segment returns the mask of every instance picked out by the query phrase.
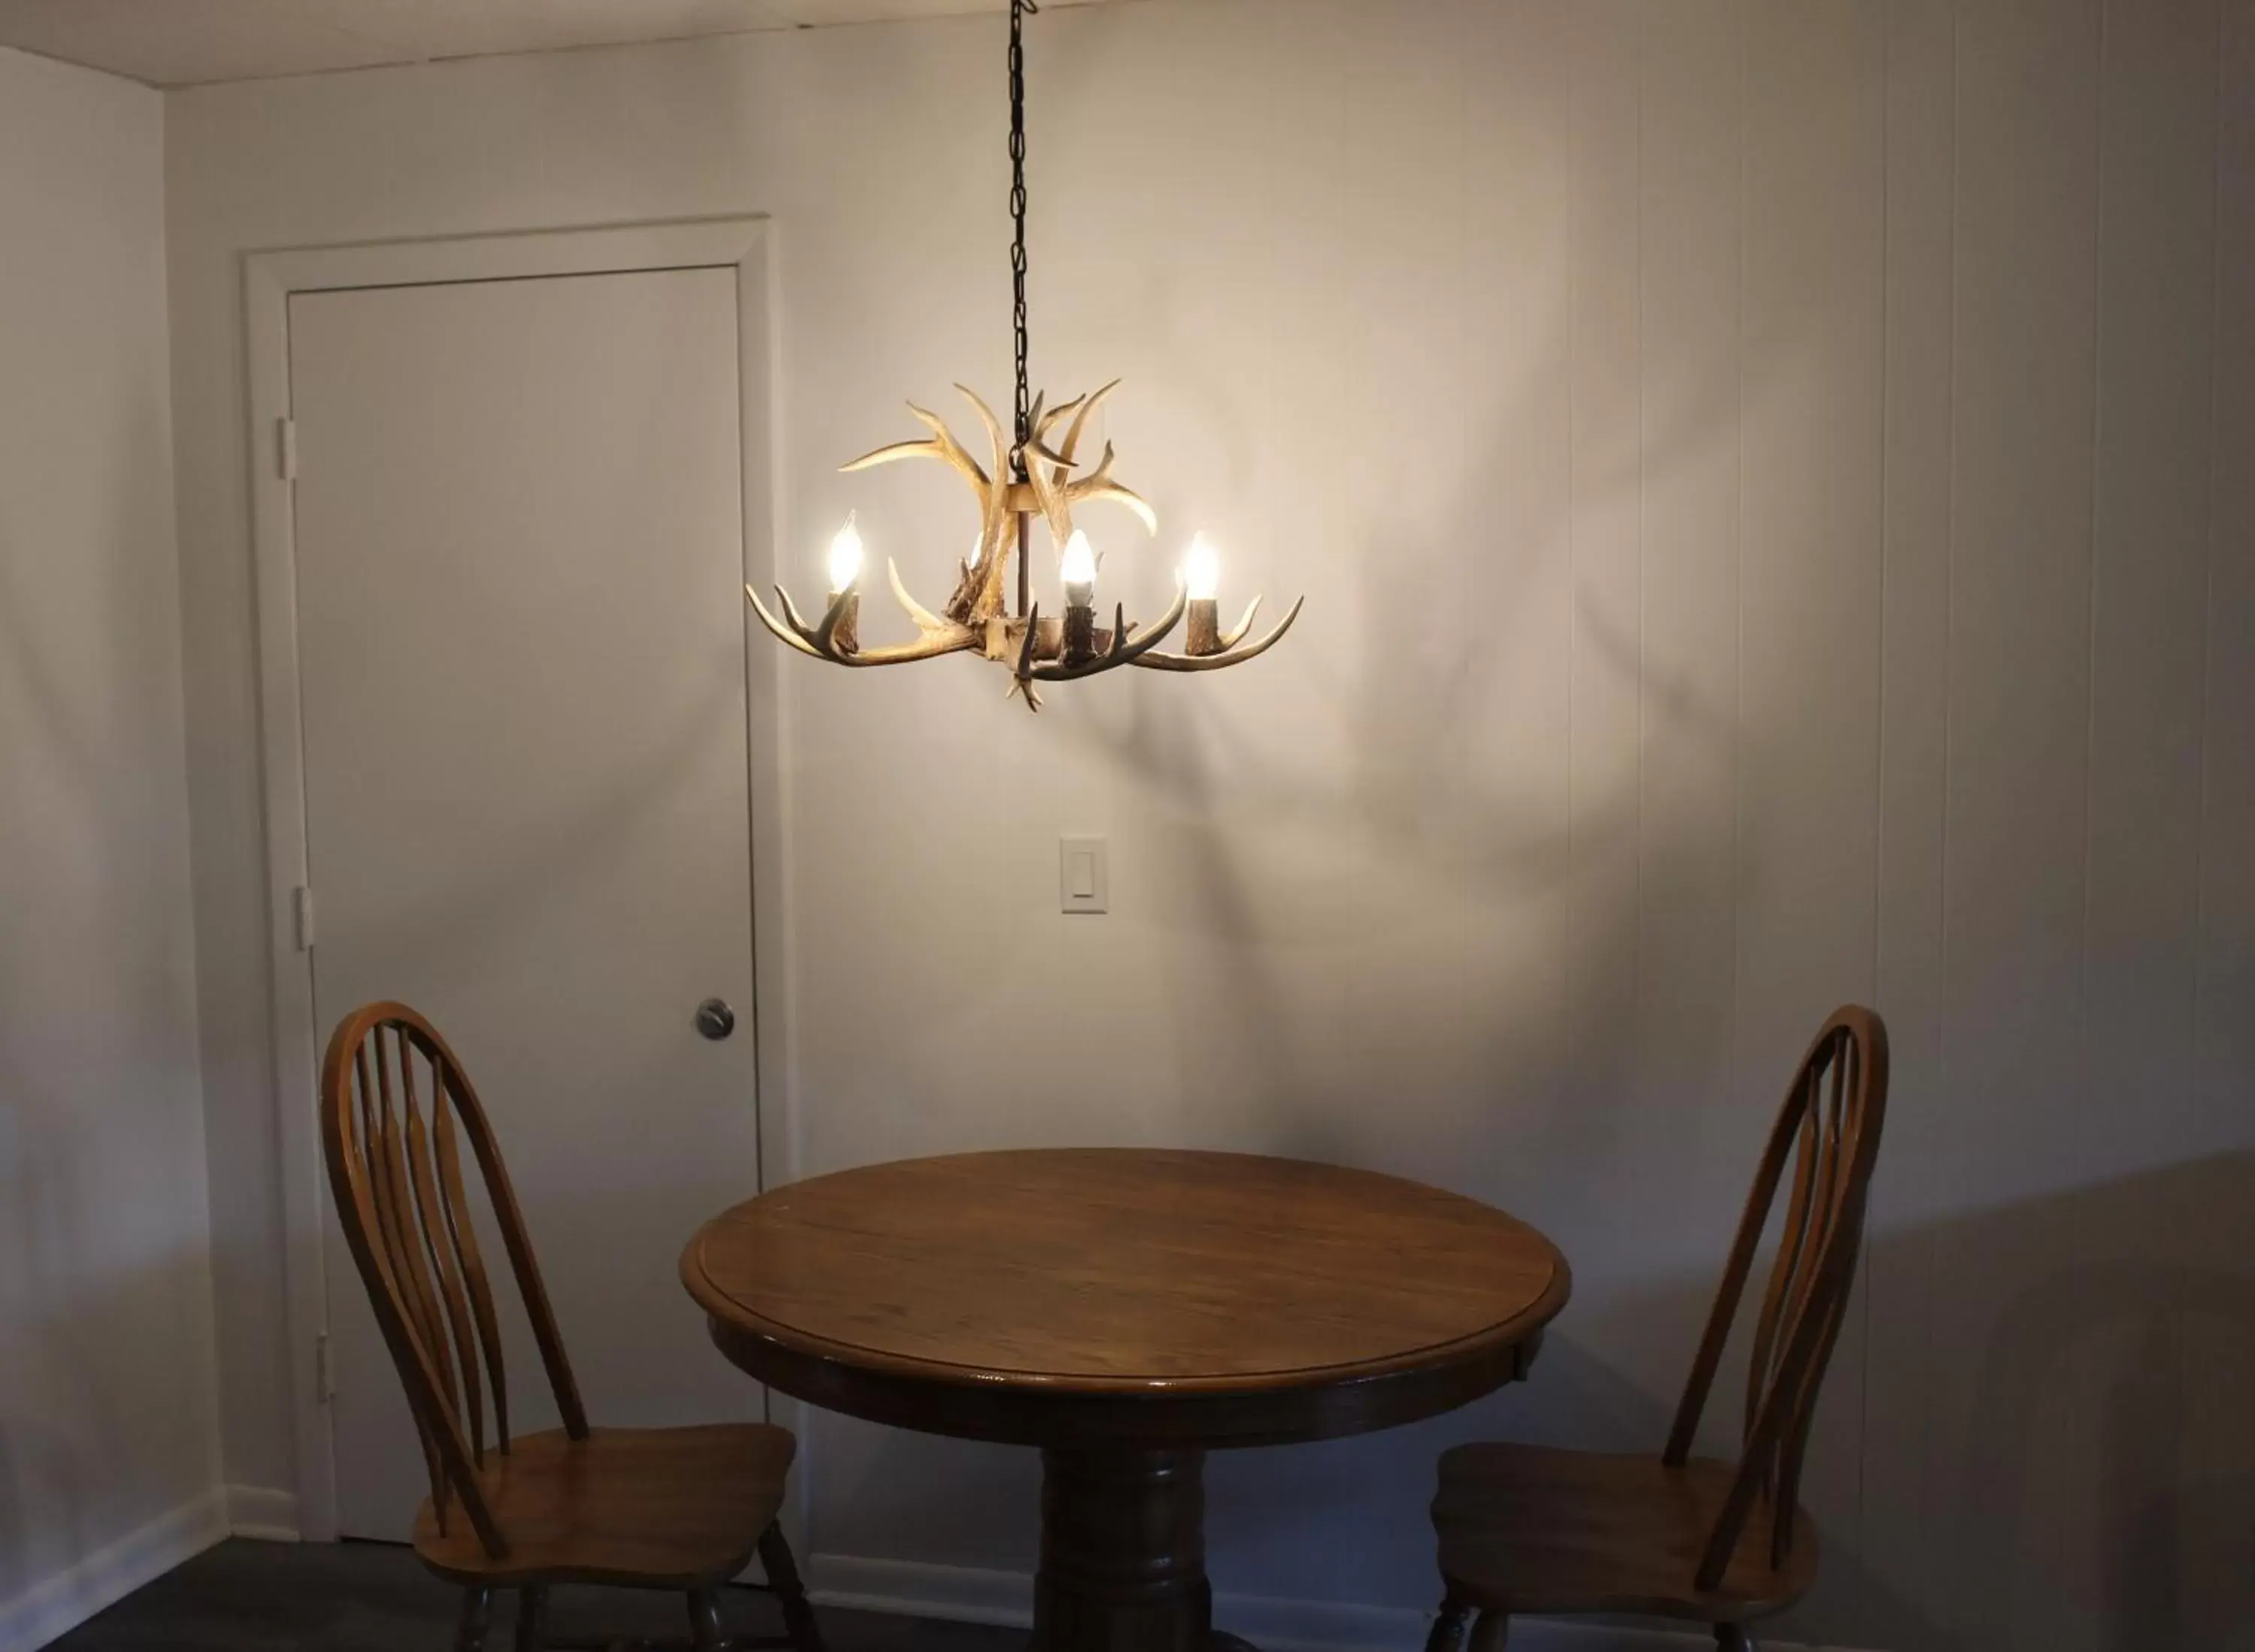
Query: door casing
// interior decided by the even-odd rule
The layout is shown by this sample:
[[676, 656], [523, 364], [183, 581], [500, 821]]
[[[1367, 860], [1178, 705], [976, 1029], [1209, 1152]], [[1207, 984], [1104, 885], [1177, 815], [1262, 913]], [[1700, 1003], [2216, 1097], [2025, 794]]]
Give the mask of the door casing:
[[[283, 432], [291, 412], [288, 301], [292, 294], [343, 289], [691, 268], [732, 270], [737, 301], [744, 575], [755, 587], [773, 582], [778, 494], [775, 482], [773, 226], [762, 216], [745, 216], [272, 251], [249, 255], [244, 264], [249, 452], [267, 894], [273, 1121], [280, 1175], [298, 1536], [331, 1542], [338, 1536], [335, 1463], [320, 1352], [328, 1326], [324, 1251], [330, 1213], [315, 1105], [321, 1043], [314, 1016], [311, 953], [299, 946], [297, 892], [308, 880], [292, 486]], [[791, 1044], [789, 799], [778, 650], [755, 646], [746, 613], [746, 677], [755, 1000], [749, 1030], [755, 1039], [761, 1186], [793, 1180], [799, 1163]], [[793, 1542], [804, 1542], [806, 1455], [802, 1444], [797, 1492], [784, 1510]], [[797, 1429], [798, 1403], [770, 1393], [772, 1420]]]

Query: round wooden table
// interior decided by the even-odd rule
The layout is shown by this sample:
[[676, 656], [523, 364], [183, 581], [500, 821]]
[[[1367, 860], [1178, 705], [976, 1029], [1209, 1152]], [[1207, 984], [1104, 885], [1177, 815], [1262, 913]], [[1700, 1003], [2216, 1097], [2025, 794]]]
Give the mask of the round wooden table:
[[918, 1431], [1041, 1447], [1045, 1466], [1035, 1641], [1046, 1652], [1205, 1652], [1213, 1637], [1204, 1559], [1202, 1466], [1206, 1450], [1320, 1439], [1392, 1426], [1453, 1409], [1526, 1374], [1545, 1325], [1566, 1303], [1570, 1277], [1560, 1252], [1535, 1229], [1479, 1202], [1398, 1178], [1325, 1164], [1242, 1155], [1130, 1149], [983, 1153], [886, 1163], [799, 1182], [742, 1204], [706, 1223], [685, 1249], [681, 1273], [725, 1355], [762, 1381], [825, 1409]]

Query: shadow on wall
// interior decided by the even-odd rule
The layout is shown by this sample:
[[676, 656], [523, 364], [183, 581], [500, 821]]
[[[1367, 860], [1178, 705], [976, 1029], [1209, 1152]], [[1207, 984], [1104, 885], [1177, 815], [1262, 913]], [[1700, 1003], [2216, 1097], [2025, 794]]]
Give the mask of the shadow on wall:
[[[1866, 1493], [1915, 1500], [1921, 1543], [1916, 1553], [1876, 1552], [1857, 1529], [1823, 1527], [1822, 1593], [1774, 1624], [1778, 1640], [1931, 1652], [2255, 1652], [2255, 1153], [2187, 1163], [1951, 1220], [1871, 1236], [1872, 1266], [1930, 1265], [1935, 1281], [1931, 1327], [1908, 1392], [1872, 1392], [1866, 1405], [1922, 1417], [1914, 1461], [1866, 1463]], [[1211, 1528], [1231, 1564], [1216, 1568], [1218, 1589], [1242, 1588], [1228, 1573], [1285, 1568], [1319, 1537], [1339, 1599], [1387, 1600], [1403, 1578], [1433, 1578], [1424, 1507], [1437, 1454], [1460, 1438], [1516, 1438], [1601, 1449], [1658, 1451], [1676, 1398], [1613, 1358], [1622, 1321], [1697, 1319], [1708, 1307], [1714, 1279], [1684, 1276], [1573, 1304], [1553, 1330], [1527, 1388], [1509, 1388], [1452, 1417], [1361, 1439], [1217, 1457], [1212, 1469]], [[1709, 1405], [1701, 1452], [1734, 1455], [1745, 1350], [1739, 1338]], [[1570, 1392], [1583, 1427], [1561, 1430], [1542, 1395]], [[1853, 1402], [1837, 1366], [1822, 1409]], [[1669, 1375], [1680, 1383], [1694, 1349], [1688, 1338]]]
[[[1667, 523], [1637, 525], [1640, 489], [1688, 468], [1736, 466], [1740, 410], [1789, 378], [1799, 343], [1828, 318], [1808, 308], [1768, 318], [1760, 354], [1626, 404], [1570, 453], [1562, 425], [1576, 369], [1570, 287], [1547, 292], [1492, 404], [1474, 410], [1451, 496], [1434, 500], [1430, 430], [1416, 450], [1371, 454], [1370, 475], [1398, 460], [1398, 483], [1338, 502], [1366, 517], [1331, 539], [1332, 563], [1288, 649], [1208, 694], [1139, 678], [1113, 716], [1064, 703], [1042, 729], [1106, 755], [1127, 791], [1150, 800], [1180, 964], [1219, 961], [1174, 987], [1217, 1069], [1186, 1076], [1184, 1134], [1195, 1142], [1388, 1168], [1487, 1197], [1544, 1227], [1575, 1261], [1578, 1292], [1530, 1384], [1452, 1418], [1377, 1438], [1220, 1458], [1211, 1474], [1218, 1589], [1428, 1606], [1430, 1463], [1453, 1439], [1497, 1432], [1619, 1449], [1658, 1447], [1781, 1083], [1815, 1020], [1865, 983], [1811, 980], [1790, 1050], [1733, 1051], [1727, 1006], [1695, 1083], [1633, 1065], [1640, 969], [1693, 975], [1682, 999], [1694, 1020], [1728, 967], [1640, 955], [1640, 904], [1727, 905], [1735, 847], [1729, 802], [1743, 741], [1734, 705], [1644, 657], [1638, 615], [1607, 574], [1683, 549]], [[1725, 800], [1706, 813], [1646, 808], [1640, 770], [1652, 753]], [[1229, 385], [1207, 383], [1202, 425], [1227, 432], [1256, 424]], [[1611, 706], [1598, 764], [1577, 745], [1570, 699]], [[1499, 481], [1529, 480], [1554, 460], [1571, 485], [1546, 475], [1491, 512]], [[1604, 517], [1612, 531], [1576, 545], [1577, 522]], [[1146, 325], [1167, 331], [1163, 301]]]
[[[2255, 1153], [2196, 1161], [1928, 1226], [1872, 1235], [1872, 1266], [1929, 1268], [1935, 1283], [1930, 1325], [1906, 1392], [1874, 1392], [1866, 1403], [1921, 1418], [1915, 1460], [1866, 1464], [1869, 1494], [1912, 1501], [1921, 1542], [1915, 1553], [1877, 1553], [1857, 1531], [1826, 1528], [1821, 1604], [1778, 1620], [1779, 1637], [1917, 1652], [2244, 1652], [2255, 1648]], [[1609, 1321], [1706, 1306], [1708, 1283], [1617, 1290], [1589, 1311], [1571, 1306], [1550, 1337], [1533, 1383], [1581, 1391], [1610, 1423], [1603, 1438], [1563, 1442], [1617, 1449], [1657, 1449], [1673, 1409], [1591, 1349], [1612, 1342]], [[1483, 1427], [1449, 1426], [1434, 1444], [1472, 1435], [1558, 1440], [1505, 1394], [1477, 1409]], [[1725, 1457], [1734, 1450], [1735, 1374], [1727, 1371], [1711, 1408], [1701, 1450]], [[1237, 1517], [1275, 1522], [1274, 1510], [1247, 1501]], [[1836, 1411], [1844, 1396], [1836, 1386], [1822, 1403]]]
[[[1517, 1121], [1569, 1154], [1603, 1153], [1626, 1121], [1592, 1101], [1625, 1088], [1619, 1046], [1600, 1024], [1636, 993], [1637, 888], [1613, 875], [1641, 856], [1644, 883], [1704, 890], [1733, 851], [1730, 819], [1645, 818], [1640, 772], [1648, 753], [1726, 787], [1739, 762], [1737, 707], [1643, 658], [1639, 620], [1605, 572], [1682, 550], [1668, 524], [1638, 525], [1640, 492], [1684, 471], [1737, 464], [1741, 410], [1790, 378], [1801, 342], [1828, 320], [1810, 306], [1766, 317], [1760, 352], [1628, 397], [1569, 439], [1576, 360], [1574, 273], [1563, 265], [1521, 273], [1524, 291], [1490, 301], [1526, 315], [1460, 446], [1426, 429], [1356, 429], [1352, 462], [1319, 446], [1306, 476], [1236, 443], [1229, 482], [1247, 494], [1297, 486], [1349, 519], [1311, 576], [1310, 606], [1282, 650], [1216, 690], [1132, 673], [1108, 714], [1064, 703], [1040, 734], [1096, 750], [1149, 808], [1165, 920], [1226, 963], [1226, 1040], [1240, 1051], [1223, 1083], [1247, 1145], [1370, 1162], [1370, 1145], [1331, 1139], [1307, 1101], [1382, 1065], [1367, 1047], [1346, 1061], [1310, 1028], [1359, 1021], [1358, 1036], [1397, 1042], [1421, 1073], [1456, 1062], [1455, 1144], [1483, 1166], [1497, 1149], [1482, 1120], [1482, 1073], [1502, 1069], [1541, 1112]], [[1262, 427], [1257, 394], [1215, 376], [1176, 295], [1161, 287], [1136, 324], [1196, 405], [1191, 425], [1225, 434]], [[1594, 763], [1572, 723], [1577, 693], [1626, 712]], [[1563, 995], [1538, 953], [1553, 942], [1572, 952]], [[1434, 1001], [1484, 994], [1454, 1024]], [[1419, 1002], [1419, 968], [1447, 979]], [[1298, 586], [1289, 563], [1274, 571], [1287, 599]], [[1577, 546], [1577, 531], [1599, 517], [1612, 525]], [[1832, 982], [1819, 1015], [1856, 986]], [[1317, 953], [1354, 954], [1325, 975]]]
[[1923, 1264], [1934, 1279], [1931, 1334], [1919, 1381], [1927, 1420], [1922, 1481], [1928, 1551], [1919, 1557], [1832, 1555], [1872, 1571], [1867, 1644], [1956, 1652], [2071, 1652], [2129, 1648], [2244, 1652], [2255, 1648], [2255, 1153], [2237, 1151], [1874, 1238], [1885, 1265]]
[[[1869, 1238], [1866, 1269], [1928, 1270], [1934, 1287], [1921, 1356], [1886, 1362], [1910, 1375], [1903, 1391], [1872, 1388], [1865, 1409], [1914, 1417], [1915, 1460], [1865, 1463], [1865, 1495], [1913, 1502], [1921, 1543], [1916, 1553], [1877, 1553], [1857, 1530], [1823, 1529], [1823, 1590], [1816, 1607], [1779, 1620], [1779, 1637], [1917, 1652], [2255, 1652], [2255, 1153], [2233, 1153]], [[1600, 1304], [1571, 1305], [1552, 1335], [1532, 1381], [1588, 1391], [1612, 1423], [1606, 1438], [1567, 1443], [1656, 1450], [1673, 1411], [1590, 1349], [1612, 1343], [1609, 1320], [1705, 1311], [1710, 1282], [1615, 1291]], [[1733, 1452], [1741, 1364], [1719, 1381], [1700, 1448], [1717, 1456]], [[1506, 1402], [1487, 1433], [1533, 1438]], [[1836, 1410], [1844, 1399], [1837, 1367], [1822, 1407]]]

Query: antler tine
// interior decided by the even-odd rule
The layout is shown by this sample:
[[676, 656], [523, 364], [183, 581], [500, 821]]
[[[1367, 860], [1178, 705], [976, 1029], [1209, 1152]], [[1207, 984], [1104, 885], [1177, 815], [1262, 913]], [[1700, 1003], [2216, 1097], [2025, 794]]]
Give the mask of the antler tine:
[[[762, 622], [776, 637], [796, 650], [812, 657], [824, 657], [792, 629], [769, 612], [752, 587], [747, 584], [745, 587], [747, 597]], [[790, 608], [789, 598], [778, 586], [776, 592], [787, 612]]]
[[[1028, 464], [1028, 477], [1056, 544], [1062, 547], [1073, 531], [1070, 508], [1082, 497], [1114, 497], [1128, 493], [1103, 477], [1106, 491], [1084, 494], [1069, 480], [1078, 444], [1089, 416], [1120, 382], [1115, 379], [1096, 391], [1050, 410], [1045, 417], [1036, 419], [1029, 450], [1036, 462]], [[1050, 429], [1070, 412], [1074, 417], [1063, 442], [1054, 448], [1045, 440]], [[1139, 499], [1134, 504], [1143, 514], [1151, 532], [1156, 534], [1156, 518]], [[1111, 451], [1107, 445], [1106, 464], [1110, 463]], [[1104, 475], [1101, 465], [1097, 477]]]
[[930, 439], [889, 444], [839, 467], [841, 473], [851, 473], [900, 460], [916, 457], [938, 458], [960, 472], [974, 488], [985, 491], [991, 484], [986, 470], [959, 444], [940, 418], [910, 401], [908, 405], [912, 414], [933, 432]]
[[1235, 646], [1248, 632], [1263, 600], [1261, 594], [1256, 594], [1248, 604], [1236, 627], [1220, 635], [1219, 651], [1225, 651]]
[[1071, 499], [1063, 482], [1071, 464], [1037, 439], [1029, 443], [1029, 455], [1034, 461], [1028, 466], [1028, 477], [1056, 545], [1062, 549], [1071, 535]]
[[[974, 486], [983, 489], [992, 485], [989, 473], [953, 436], [944, 420], [936, 414], [910, 404], [911, 412], [933, 432], [933, 438], [946, 460], [959, 469]], [[1001, 474], [998, 464], [995, 474]]]
[[1071, 503], [1078, 503], [1092, 501], [1108, 501], [1126, 506], [1144, 524], [1148, 533], [1155, 537], [1158, 530], [1158, 521], [1154, 509], [1137, 494], [1121, 485], [1108, 483], [1072, 496]]
[[894, 560], [889, 558], [887, 565], [889, 583], [893, 594], [917, 627], [920, 632], [930, 634], [959, 629], [924, 608], [908, 591]]
[[925, 457], [945, 459], [946, 455], [938, 442], [930, 438], [889, 444], [840, 466], [839, 474], [853, 473], [903, 459]]
[[1078, 491], [1111, 483], [1111, 469], [1116, 460], [1116, 451], [1113, 444], [1107, 441], [1100, 456], [1094, 467], [1085, 475], [1069, 483], [1069, 489]]
[[959, 382], [954, 387], [973, 406], [989, 433], [994, 451], [995, 475], [1007, 481], [1010, 445], [995, 414], [977, 394]]
[[1073, 462], [1078, 441], [1089, 417], [1121, 382], [1116, 378], [1088, 396], [1078, 404], [1078, 411], [1064, 440], [1057, 449], [1061, 462], [1069, 468]]
[[1140, 661], [1172, 631], [1186, 610], [1188, 601], [1187, 588], [1178, 582], [1174, 601], [1158, 623], [1130, 643], [1121, 644], [1117, 638], [1126, 629], [1124, 622], [1115, 629], [1114, 644], [1109, 651], [1076, 665], [1058, 664], [1032, 667], [1032, 676], [1042, 681], [1072, 680]]
[[1154, 510], [1139, 496], [1113, 481], [1110, 473], [1115, 456], [1113, 446], [1107, 442], [1102, 457], [1094, 471], [1084, 478], [1066, 483], [1064, 491], [1069, 506], [1092, 500], [1108, 500], [1126, 505], [1143, 521], [1149, 532], [1156, 537], [1158, 522]]
[[782, 606], [784, 616], [793, 630], [803, 639], [811, 643], [816, 629], [809, 625], [796, 607], [785, 587], [777, 582], [773, 587]]
[[1050, 429], [1067, 416], [1082, 408], [1088, 397], [1082, 396], [1060, 404], [1043, 414], [1037, 410], [1031, 422], [1036, 437], [1045, 438]]
[[1270, 649], [1290, 629], [1304, 605], [1305, 596], [1299, 598], [1276, 628], [1255, 643], [1211, 655], [1191, 656], [1152, 652], [1147, 653], [1131, 662], [1143, 668], [1183, 672], [1204, 671], [1223, 669], [1250, 660]]
[[1001, 612], [1008, 538], [1006, 530], [1010, 510], [1010, 444], [992, 409], [974, 391], [959, 383], [954, 387], [970, 403], [987, 431], [994, 454], [994, 477], [983, 490], [980, 560], [974, 573], [949, 609], [965, 620], [981, 618]]
[[1039, 630], [1039, 604], [1030, 604], [1025, 621], [1025, 629], [1016, 664], [1012, 673], [1010, 685], [1006, 694], [1022, 692], [1030, 712], [1038, 714], [1043, 703], [1033, 679], [1032, 664]]
[[967, 628], [951, 627], [945, 632], [930, 634], [918, 642], [861, 650], [855, 653], [836, 657], [839, 663], [856, 667], [879, 667], [939, 657], [980, 646], [980, 634]]

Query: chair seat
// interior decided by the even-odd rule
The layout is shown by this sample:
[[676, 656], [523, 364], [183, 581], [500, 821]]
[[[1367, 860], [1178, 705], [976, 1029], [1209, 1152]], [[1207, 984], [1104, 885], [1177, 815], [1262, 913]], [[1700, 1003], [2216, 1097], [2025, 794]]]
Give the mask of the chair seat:
[[1732, 1466], [1697, 1459], [1673, 1468], [1654, 1456], [1592, 1453], [1503, 1444], [1457, 1446], [1442, 1456], [1433, 1516], [1439, 1541], [1439, 1564], [1451, 1598], [1467, 1606], [1515, 1613], [1635, 1613], [1718, 1623], [1744, 1621], [1781, 1610], [1804, 1592], [1817, 1569], [1817, 1538], [1804, 1512], [1795, 1508], [1790, 1550], [1781, 1568], [1769, 1566], [1770, 1516], [1767, 1504], [1757, 1505], [1719, 1586], [1702, 1592], [1694, 1582], [1700, 1558], [1736, 1472]]
[[796, 1442], [786, 1430], [762, 1424], [727, 1424], [664, 1429], [594, 1429], [579, 1442], [555, 1430], [516, 1438], [506, 1456], [488, 1451], [479, 1480], [509, 1550], [504, 1557], [488, 1555], [460, 1501], [450, 1501], [443, 1531], [431, 1500], [423, 1502], [415, 1527], [415, 1551], [432, 1570], [459, 1583], [497, 1586], [573, 1582], [685, 1590], [715, 1585], [743, 1571], [779, 1509]]

